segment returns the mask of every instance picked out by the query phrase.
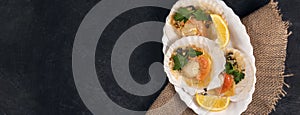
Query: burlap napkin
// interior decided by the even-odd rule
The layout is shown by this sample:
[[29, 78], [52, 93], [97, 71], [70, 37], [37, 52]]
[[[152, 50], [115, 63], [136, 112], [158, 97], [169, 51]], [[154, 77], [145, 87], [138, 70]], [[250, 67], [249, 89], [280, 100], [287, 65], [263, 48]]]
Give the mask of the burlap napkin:
[[[248, 108], [243, 114], [267, 114], [271, 112], [274, 107], [279, 98], [287, 93], [282, 89], [284, 85], [289, 86], [284, 83], [284, 74], [286, 53], [287, 39], [289, 35], [287, 28], [288, 28], [288, 22], [283, 21], [279, 12], [277, 9], [277, 3], [272, 1], [269, 4], [261, 8], [250, 15], [241, 20], [246, 27], [249, 35], [250, 35], [251, 41], [254, 48], [254, 54], [256, 59], [257, 75], [256, 73], [257, 81], [255, 87], [255, 91], [253, 95], [253, 99]], [[181, 101], [175, 91], [173, 86], [169, 83], [157, 99], [150, 108], [147, 114], [151, 114], [155, 115], [162, 114], [195, 114], [191, 109], [187, 108], [185, 104]], [[152, 112], [155, 108], [159, 108]]]

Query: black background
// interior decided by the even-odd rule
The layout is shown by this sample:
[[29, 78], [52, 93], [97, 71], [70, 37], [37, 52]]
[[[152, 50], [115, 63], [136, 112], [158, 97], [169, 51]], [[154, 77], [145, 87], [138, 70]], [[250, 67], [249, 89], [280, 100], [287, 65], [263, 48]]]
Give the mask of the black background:
[[[60, 114], [64, 115], [68, 114], [73, 115], [78, 114], [83, 115], [91, 113], [84, 105], [79, 96], [75, 87], [71, 66], [73, 41], [77, 30], [82, 20], [87, 13], [100, 0], [1, 0], [0, 3], [0, 115], [4, 114], [13, 115], [33, 115], [37, 114], [47, 115]], [[283, 20], [289, 20], [292, 24], [289, 30], [294, 32], [289, 38], [286, 65], [286, 74], [294, 73], [293, 77], [284, 79], [291, 87], [285, 89], [288, 93], [276, 106], [276, 111], [270, 114], [300, 114], [298, 107], [300, 104], [300, 79], [298, 78], [300, 75], [300, 51], [300, 42], [299, 38], [300, 23], [298, 9], [300, 9], [300, 1], [294, 0], [279, 0], [279, 6], [283, 15]], [[264, 4], [268, 0], [226, 0], [227, 4], [233, 8], [235, 12], [242, 17], [246, 15], [254, 9]], [[146, 110], [160, 93], [158, 92], [150, 96], [142, 98], [138, 97], [128, 100], [115, 100], [119, 104], [124, 107], [134, 110]], [[150, 50], [152, 46], [156, 47], [151, 51], [155, 51], [161, 48], [161, 44], [149, 43], [139, 47], [133, 55], [133, 58], [144, 50]], [[152, 14], [156, 14], [159, 18], [154, 21], [160, 21], [164, 19], [166, 15], [164, 9], [157, 10], [157, 8], [145, 8], [144, 11], [148, 11]], [[146, 81], [136, 78], [141, 84]], [[112, 98], [122, 98], [122, 96], [112, 96]], [[153, 61], [161, 61], [160, 57]], [[138, 20], [146, 17], [139, 17]]]

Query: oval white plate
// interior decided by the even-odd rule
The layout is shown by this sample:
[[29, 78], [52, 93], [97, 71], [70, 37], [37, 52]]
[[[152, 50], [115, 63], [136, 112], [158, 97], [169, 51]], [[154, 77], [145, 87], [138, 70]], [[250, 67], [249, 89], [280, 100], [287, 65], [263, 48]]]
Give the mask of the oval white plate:
[[[193, 96], [192, 96], [185, 92], [184, 91], [183, 89], [176, 86], [175, 87], [176, 92], [178, 93], [181, 99], [185, 102], [188, 107], [192, 109], [195, 113], [199, 114], [228, 115], [238, 115], [245, 111], [252, 100], [252, 96], [255, 90], [256, 76], [255, 58], [253, 54], [253, 48], [250, 42], [250, 38], [246, 31], [245, 27], [240, 20], [240, 18], [236, 15], [235, 14], [232, 9], [227, 6], [223, 1], [217, 0], [212, 0], [210, 1], [214, 1], [221, 6], [224, 10], [224, 16], [228, 24], [228, 27], [231, 35], [230, 36], [230, 40], [229, 47], [231, 47], [240, 50], [245, 56], [248, 59], [253, 71], [253, 76], [248, 76], [253, 78], [253, 83], [250, 90], [245, 99], [237, 102], [231, 102], [227, 109], [219, 112], [208, 112], [202, 108], [193, 100]], [[168, 45], [169, 46], [177, 39], [173, 40], [175, 39], [170, 40], [166, 35], [166, 28], [171, 28], [169, 27], [171, 26], [166, 23], [164, 29], [164, 34], [162, 39], [163, 45], [164, 43], [163, 51], [165, 54], [168, 49]]]

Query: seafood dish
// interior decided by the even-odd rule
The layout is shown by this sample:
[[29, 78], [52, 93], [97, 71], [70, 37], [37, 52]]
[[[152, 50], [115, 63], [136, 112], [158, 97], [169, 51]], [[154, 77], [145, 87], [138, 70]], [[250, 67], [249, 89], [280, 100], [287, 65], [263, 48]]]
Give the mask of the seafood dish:
[[250, 39], [246, 31], [244, 26], [239, 19], [234, 13], [223, 1], [215, 0], [179, 0], [173, 6], [166, 20], [166, 23], [164, 27], [164, 34], [162, 41], [164, 45], [163, 49], [164, 55], [164, 70], [167, 75], [169, 82], [174, 85], [176, 91], [179, 95], [181, 100], [185, 102], [188, 107], [198, 114], [240, 114], [247, 109], [247, 107], [251, 101], [255, 86], [256, 79], [255, 75], [256, 71], [255, 64], [255, 59], [253, 55], [253, 48], [250, 42]]

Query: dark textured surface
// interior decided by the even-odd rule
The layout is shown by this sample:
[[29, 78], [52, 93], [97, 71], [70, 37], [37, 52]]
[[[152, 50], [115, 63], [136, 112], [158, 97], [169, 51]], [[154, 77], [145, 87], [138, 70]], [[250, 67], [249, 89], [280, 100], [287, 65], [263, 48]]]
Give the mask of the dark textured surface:
[[[72, 74], [71, 61], [72, 47], [74, 38], [79, 25], [86, 14], [99, 0], [72, 0], [67, 1], [63, 0], [1, 0], [0, 3], [0, 115], [4, 114], [13, 115], [42, 115], [53, 115], [57, 114], [66, 115], [74, 115], [78, 114], [83, 115], [92, 113], [85, 107], [78, 94], [75, 86]], [[281, 10], [285, 20], [290, 20], [293, 24], [290, 29], [294, 33], [290, 36], [288, 44], [287, 65], [286, 73], [294, 73], [295, 76], [284, 80], [292, 87], [286, 90], [288, 95], [279, 101], [275, 111], [271, 114], [300, 114], [298, 107], [300, 103], [300, 79], [298, 78], [300, 75], [300, 45], [300, 41], [299, 37], [300, 25], [299, 14], [296, 9], [300, 9], [300, 1], [294, 0], [279, 0]], [[234, 8], [237, 13], [243, 16], [252, 11], [248, 6], [256, 5], [253, 7], [262, 5], [266, 0], [258, 2], [252, 1], [253, 2], [246, 1], [245, 3], [235, 2], [237, 0], [227, 0], [227, 3]], [[151, 97], [131, 101], [131, 99], [122, 101], [134, 102], [138, 100], [139, 104], [123, 105], [135, 110], [146, 110], [154, 100], [158, 93]], [[155, 14], [159, 14], [160, 18], [166, 16], [163, 14], [151, 12]], [[148, 48], [147, 44], [141, 48]], [[140, 53], [138, 48], [136, 54]]]
[[248, 14], [263, 6], [269, 2], [271, 1], [269, 0], [222, 0], [230, 7], [231, 7], [236, 14], [241, 17], [247, 16]]
[[[111, 68], [111, 53], [117, 41], [122, 34], [131, 27], [137, 24], [144, 22], [153, 21], [164, 22], [165, 18], [168, 14], [170, 10], [166, 9], [157, 7], [139, 7], [124, 12], [110, 22], [110, 23], [105, 29], [100, 37], [98, 43], [95, 57], [97, 61], [95, 62], [98, 78], [102, 87], [112, 101], [123, 107], [131, 110], [140, 111], [146, 111], [147, 109], [152, 103], [160, 93], [160, 91], [148, 96], [140, 96], [129, 93], [125, 90], [120, 87], [114, 78], [114, 76]], [[151, 64], [155, 62], [163, 62], [162, 44], [157, 42], [147, 42], [140, 45], [133, 51], [129, 60], [129, 70], [133, 79], [140, 84], [144, 84], [150, 81], [150, 76], [148, 70]], [[129, 18], [134, 16], [136, 18]], [[113, 30], [115, 32], [110, 32]], [[156, 12], [160, 12], [159, 14]], [[148, 14], [145, 16], [144, 14]], [[106, 67], [105, 69], [102, 67]]]
[[282, 15], [284, 20], [288, 20], [292, 23], [289, 29], [293, 33], [289, 36], [288, 45], [286, 63], [286, 74], [294, 74], [294, 76], [293, 77], [285, 78], [285, 82], [289, 84], [291, 88], [284, 88], [287, 93], [286, 97], [282, 98], [278, 103], [276, 106], [276, 111], [274, 111], [270, 114], [277, 115], [299, 115], [300, 113], [299, 107], [300, 103], [300, 73], [300, 39], [299, 40], [300, 34], [300, 15], [299, 11], [295, 10], [296, 9], [300, 9], [300, 1], [296, 0], [278, 0], [279, 2], [279, 7], [281, 10]]
[[81, 21], [85, 15], [98, 1], [79, 0], [75, 1], [49, 0], [46, 1], [42, 0], [1, 0], [0, 5], [0, 59], [0, 114], [17, 115], [39, 115], [43, 114], [47, 115], [64, 114], [90, 114], [89, 110], [84, 106], [77, 93], [72, 76], [71, 61], [72, 46], [76, 31]]

